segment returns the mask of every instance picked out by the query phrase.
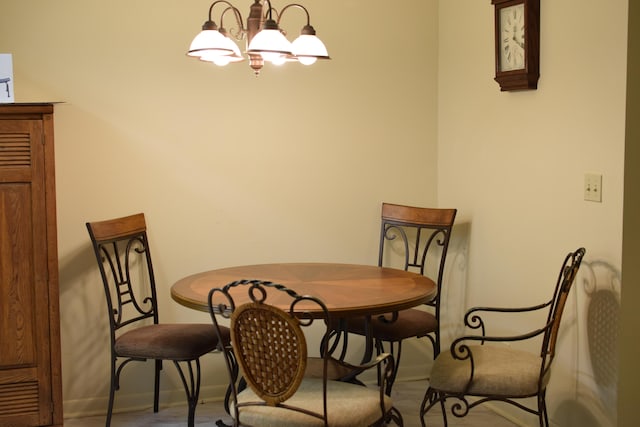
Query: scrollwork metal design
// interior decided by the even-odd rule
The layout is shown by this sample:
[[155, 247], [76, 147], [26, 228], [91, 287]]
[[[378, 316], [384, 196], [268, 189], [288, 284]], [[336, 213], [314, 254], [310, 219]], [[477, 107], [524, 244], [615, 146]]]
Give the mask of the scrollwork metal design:
[[459, 396], [455, 396], [456, 402], [452, 404], [451, 408], [451, 412], [455, 417], [461, 418], [467, 415], [471, 406], [470, 406], [468, 401], [465, 397]]
[[[103, 262], [108, 268], [104, 269], [105, 283], [112, 283], [116, 300], [115, 306], [111, 303], [111, 310], [114, 321], [114, 325], [116, 329], [146, 317], [154, 317], [156, 313], [156, 308], [154, 304], [155, 295], [145, 297], [139, 302], [132, 287], [133, 283], [131, 270], [140, 256], [147, 257], [148, 252], [146, 238], [142, 235], [137, 235], [128, 240], [124, 246], [120, 245], [116, 242], [100, 244], [99, 248]], [[128, 319], [123, 320], [124, 308], [130, 304], [139, 315]], [[144, 263], [140, 263], [140, 268], [148, 268]], [[107, 293], [111, 292], [108, 286], [104, 288]], [[131, 254], [136, 254], [135, 260]], [[109, 277], [106, 276], [109, 271]]]

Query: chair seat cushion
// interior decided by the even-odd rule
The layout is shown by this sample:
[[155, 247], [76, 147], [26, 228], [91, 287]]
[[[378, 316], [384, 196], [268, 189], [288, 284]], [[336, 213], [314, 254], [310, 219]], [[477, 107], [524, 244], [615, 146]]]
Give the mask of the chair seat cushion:
[[[213, 324], [156, 324], [148, 325], [127, 331], [118, 337], [115, 344], [115, 351], [118, 356], [125, 357], [133, 357], [149, 359], [182, 360], [191, 360], [216, 349], [218, 342], [217, 335]], [[227, 329], [225, 340], [229, 340]]]
[[[378, 315], [371, 318], [372, 334], [374, 338], [384, 341], [396, 342], [413, 337], [422, 337], [427, 335], [436, 331], [438, 327], [437, 321], [434, 315], [429, 312], [417, 309], [406, 309], [398, 312], [398, 317], [396, 321], [390, 323], [380, 320]], [[358, 318], [348, 319], [347, 324], [348, 332], [365, 335], [365, 320], [362, 316]], [[391, 319], [391, 314], [386, 314], [385, 319]]]
[[[472, 352], [475, 367], [473, 380], [466, 394], [485, 396], [489, 395], [523, 397], [534, 395], [538, 392], [538, 385], [542, 360], [539, 355], [501, 345], [488, 345], [481, 345], [469, 346]], [[434, 363], [431, 371], [430, 388], [450, 393], [464, 393], [471, 373], [469, 360], [459, 360], [452, 357], [450, 350], [439, 354]], [[548, 381], [549, 373], [548, 371], [542, 381], [542, 388], [545, 388]]]
[[[335, 427], [350, 427], [369, 426], [375, 424], [382, 416], [380, 405], [380, 390], [349, 383], [334, 381], [327, 381], [327, 409], [328, 425]], [[247, 406], [238, 408], [240, 424], [257, 427], [293, 427], [324, 426], [323, 420], [306, 414], [278, 407], [262, 406]], [[322, 395], [323, 383], [322, 379], [305, 378], [294, 395], [284, 403], [293, 406], [301, 407], [320, 414], [323, 414], [323, 399]], [[261, 400], [248, 388], [238, 394], [238, 403], [257, 402]], [[385, 394], [384, 399], [385, 410], [389, 411], [392, 407], [392, 400]]]

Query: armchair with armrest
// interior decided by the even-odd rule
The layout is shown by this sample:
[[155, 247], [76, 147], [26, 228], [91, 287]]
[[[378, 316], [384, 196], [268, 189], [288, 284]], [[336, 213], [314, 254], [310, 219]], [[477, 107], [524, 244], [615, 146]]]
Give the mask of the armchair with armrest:
[[[557, 337], [564, 306], [585, 252], [585, 248], [580, 248], [566, 256], [562, 265], [552, 298], [545, 303], [523, 308], [506, 308], [480, 307], [469, 309], [464, 318], [465, 327], [480, 331], [479, 335], [463, 336], [453, 341], [449, 351], [443, 352], [437, 357], [432, 368], [430, 383], [422, 403], [420, 414], [422, 425], [426, 426], [425, 415], [433, 406], [440, 405], [445, 426], [448, 426], [445, 403], [449, 399], [455, 399], [450, 412], [457, 417], [465, 417], [471, 408], [489, 401], [500, 401], [508, 403], [537, 416], [541, 427], [549, 426], [545, 397], [550, 375], [550, 368], [555, 356]], [[521, 335], [513, 336], [487, 336], [481, 313], [501, 313], [505, 316], [537, 311], [547, 308], [548, 312], [545, 324]], [[540, 352], [532, 353], [504, 345], [491, 345], [497, 343], [524, 341], [537, 338], [541, 341]], [[536, 406], [528, 405], [520, 399], [536, 397]]]
[[[330, 314], [324, 303], [316, 297], [298, 294], [285, 286], [260, 280], [240, 280], [209, 291], [208, 304], [213, 323], [223, 337], [226, 329], [221, 323], [230, 324], [231, 341], [222, 347], [230, 379], [231, 400], [230, 411], [234, 426], [265, 426], [292, 427], [319, 426], [346, 427], [385, 426], [392, 421], [402, 427], [402, 417], [394, 407], [391, 398], [384, 392], [393, 370], [393, 356], [383, 353], [369, 363], [357, 366], [344, 363], [332, 357], [330, 343], [323, 343], [319, 357], [309, 357], [304, 330], [318, 330], [323, 341], [331, 339], [330, 328]], [[368, 387], [332, 379], [336, 366], [359, 371], [378, 368], [380, 387]], [[217, 425], [225, 425], [220, 420]]]

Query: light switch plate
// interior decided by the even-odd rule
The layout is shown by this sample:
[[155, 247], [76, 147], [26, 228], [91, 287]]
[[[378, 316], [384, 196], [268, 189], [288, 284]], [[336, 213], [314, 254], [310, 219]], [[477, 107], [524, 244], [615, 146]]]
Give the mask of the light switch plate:
[[602, 174], [586, 173], [584, 177], [584, 201], [602, 202]]

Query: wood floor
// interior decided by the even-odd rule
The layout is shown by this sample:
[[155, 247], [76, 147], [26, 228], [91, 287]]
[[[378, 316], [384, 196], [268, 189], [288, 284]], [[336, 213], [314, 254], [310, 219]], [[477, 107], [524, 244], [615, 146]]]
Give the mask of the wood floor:
[[[113, 414], [111, 427], [182, 427], [186, 425], [187, 410], [186, 405], [159, 409], [158, 413], [154, 414], [151, 408], [145, 411]], [[426, 381], [403, 381], [395, 383], [393, 397], [395, 405], [403, 415], [405, 427], [417, 427], [421, 426], [418, 412], [426, 386]], [[458, 419], [452, 416], [448, 417], [450, 427], [514, 427], [518, 425], [483, 407], [477, 407], [466, 418]], [[215, 421], [221, 418], [228, 422], [229, 418], [224, 411], [221, 403], [216, 402], [210, 403], [199, 404], [196, 410], [196, 426], [206, 426], [215, 427]], [[105, 427], [105, 415], [83, 418], [65, 419], [64, 427]], [[443, 426], [439, 410], [432, 410], [427, 417], [427, 426]]]

